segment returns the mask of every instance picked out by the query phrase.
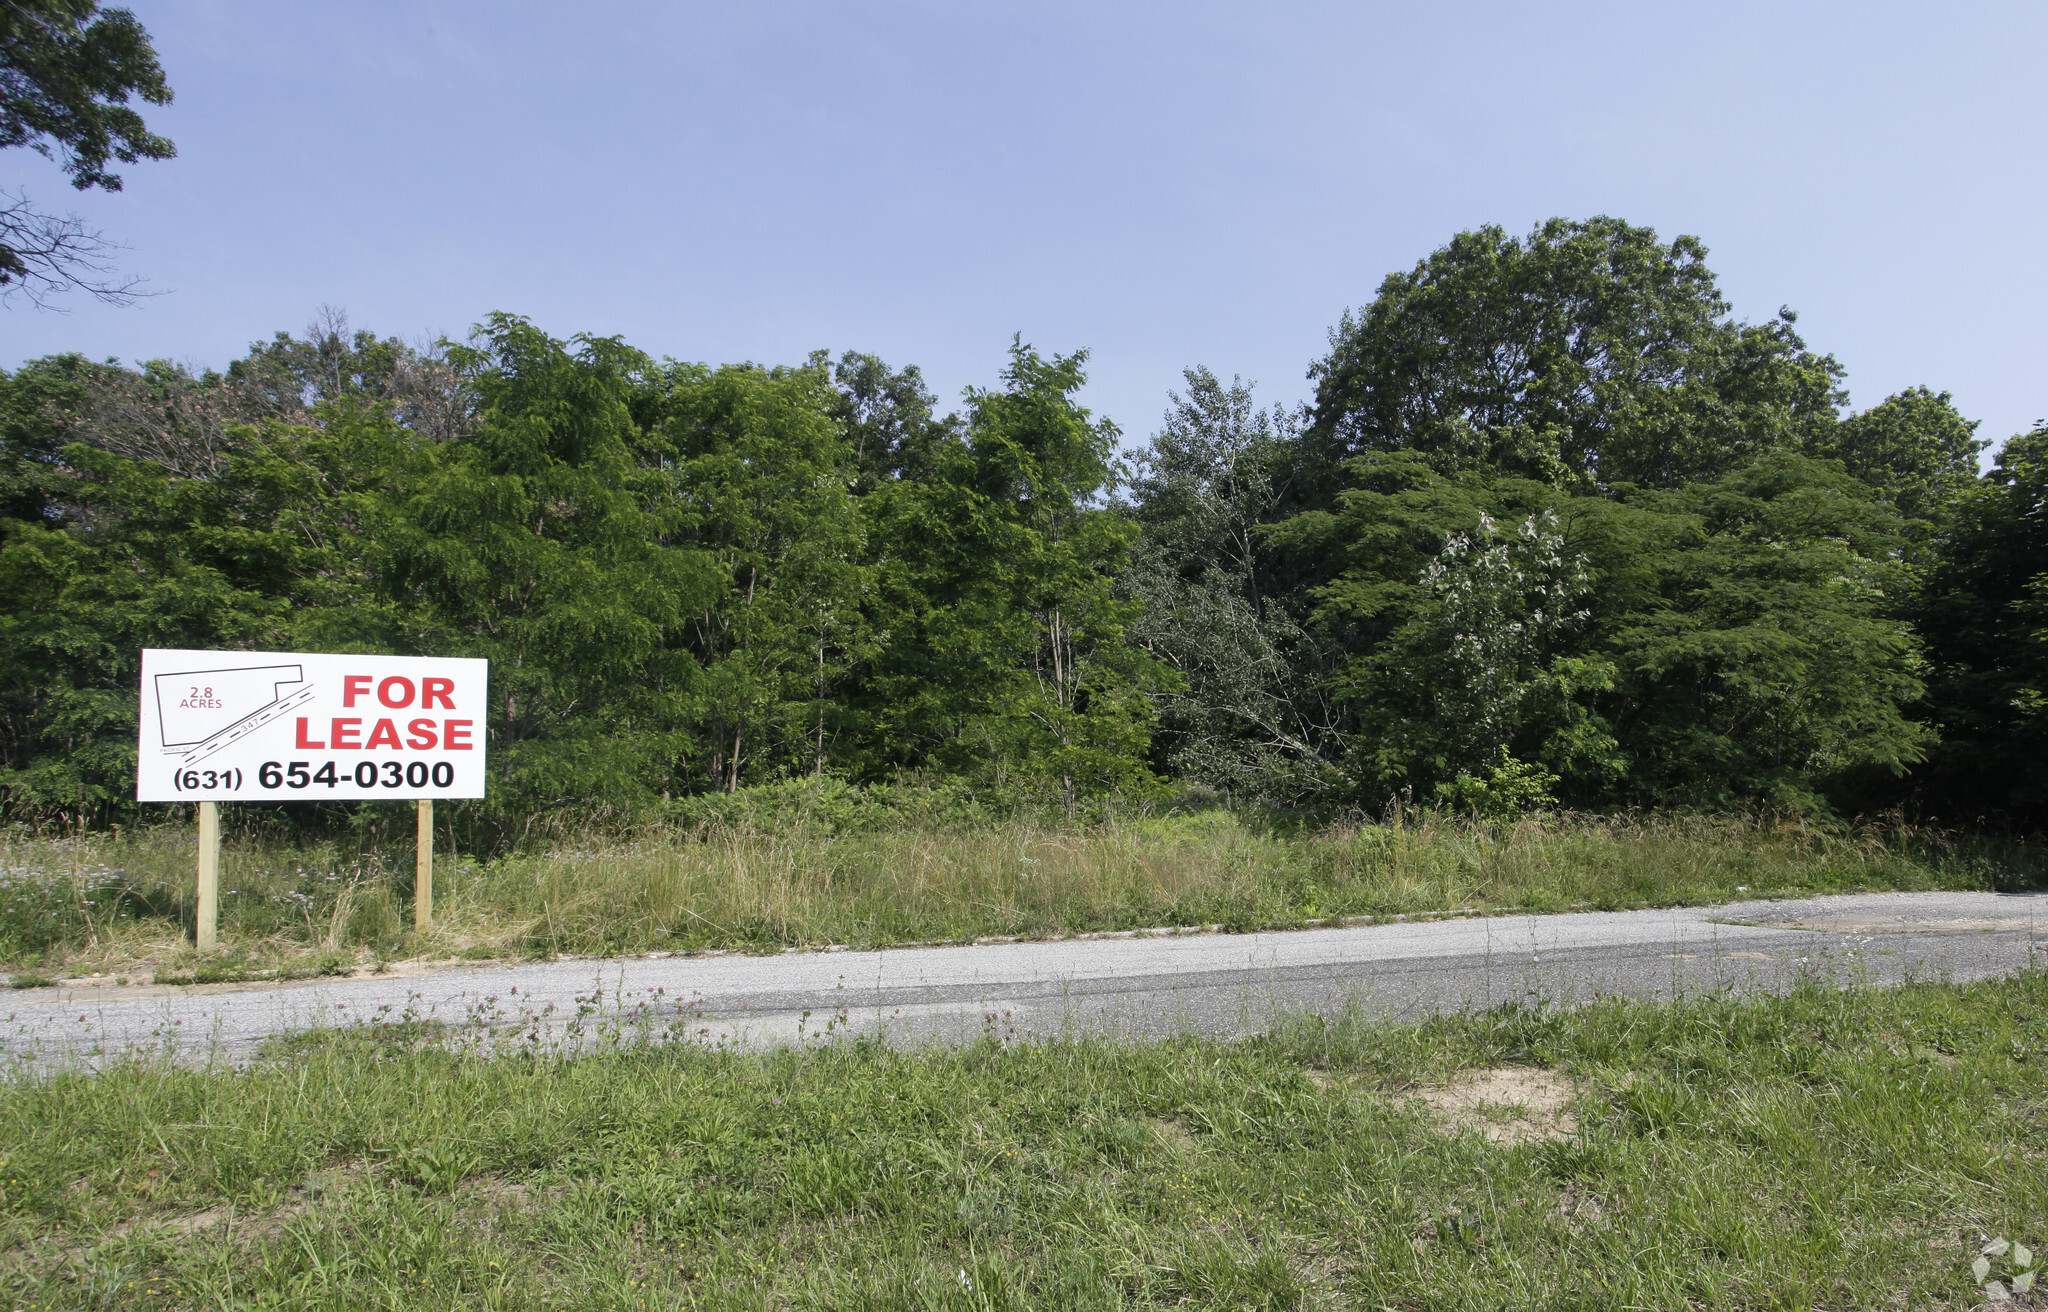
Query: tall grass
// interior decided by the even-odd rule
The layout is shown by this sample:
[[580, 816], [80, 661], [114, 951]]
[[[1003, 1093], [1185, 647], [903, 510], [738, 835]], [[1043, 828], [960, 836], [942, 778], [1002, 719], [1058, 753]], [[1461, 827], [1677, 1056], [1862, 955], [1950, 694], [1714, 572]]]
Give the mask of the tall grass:
[[1737, 895], [1861, 888], [1985, 887], [2026, 876], [2033, 854], [1877, 833], [1834, 834], [1805, 826], [1693, 815], [1533, 820], [1493, 827], [1433, 815], [1408, 824], [1340, 826], [1297, 836], [1262, 829], [1223, 810], [1082, 829], [1042, 828], [1025, 822], [978, 829], [830, 833], [745, 827], [677, 838], [575, 844], [491, 864], [462, 888], [466, 909], [519, 919], [536, 949], [582, 952], [739, 945], [870, 944], [1213, 923], [1241, 931], [1336, 917], [1518, 908], [1542, 911], [1718, 901]]
[[[410, 932], [412, 850], [349, 839], [294, 844], [254, 831], [231, 835], [222, 853], [222, 935], [232, 955], [277, 964], [297, 956], [604, 953], [1034, 937], [1168, 925], [1258, 929], [1363, 915], [1675, 905], [1861, 889], [1975, 889], [2031, 886], [2042, 881], [2043, 850], [2033, 845], [1888, 827], [1831, 828], [1794, 820], [1684, 813], [1532, 817], [1507, 825], [1430, 814], [1291, 832], [1253, 817], [1218, 809], [1074, 826], [1025, 817], [851, 825], [806, 813], [738, 814], [620, 837], [593, 830], [491, 860], [440, 853], [434, 930]], [[191, 923], [193, 835], [167, 827], [51, 840], [14, 832], [0, 841], [0, 953], [18, 966], [118, 970], [176, 957]]]

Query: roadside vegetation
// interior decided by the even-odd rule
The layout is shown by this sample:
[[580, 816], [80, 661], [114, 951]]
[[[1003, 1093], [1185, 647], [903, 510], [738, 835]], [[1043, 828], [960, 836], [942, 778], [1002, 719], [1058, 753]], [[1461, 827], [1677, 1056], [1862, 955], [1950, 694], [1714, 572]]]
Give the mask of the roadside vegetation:
[[1561, 1014], [1505, 1010], [1406, 1026], [1304, 1018], [1255, 1041], [1081, 1042], [897, 1050], [863, 1039], [750, 1055], [626, 1032], [598, 1051], [487, 1056], [448, 1050], [406, 1024], [301, 1036], [244, 1070], [137, 1061], [102, 1073], [25, 1077], [0, 1088], [0, 1289], [14, 1307], [585, 1308], [683, 1307], [1032, 1308], [1971, 1307], [2030, 1270], [2048, 1215], [2048, 978], [2037, 973], [1998, 982], [1655, 1004], [1608, 1002]]
[[[1195, 787], [1275, 810], [1687, 809], [1854, 816], [1902, 808], [1952, 827], [2029, 832], [2048, 804], [2043, 708], [2048, 431], [2011, 437], [1985, 472], [1982, 438], [1947, 393], [1916, 387], [1852, 410], [1840, 363], [1799, 337], [1791, 311], [1747, 322], [1721, 294], [1700, 241], [1599, 217], [1463, 232], [1386, 281], [1333, 329], [1307, 404], [1264, 406], [1249, 384], [1191, 366], [1148, 439], [1084, 405], [1089, 355], [1012, 341], [981, 385], [942, 399], [917, 369], [854, 350], [772, 366], [657, 360], [616, 337], [556, 338], [518, 314], [488, 314], [468, 338], [422, 349], [325, 315], [301, 337], [281, 332], [217, 372], [55, 353], [0, 374], [0, 821], [101, 830], [165, 817], [133, 800], [142, 648], [395, 653], [489, 659], [489, 794], [459, 809], [461, 845], [503, 854], [544, 828], [618, 815], [644, 826], [710, 798], [812, 778], [887, 790], [908, 781], [1030, 800], [1072, 819], [1105, 806], [1127, 813]], [[346, 812], [313, 789], [293, 805], [311, 830]]]
[[1156, 927], [1287, 928], [1354, 917], [1684, 905], [1877, 889], [2006, 889], [2039, 886], [2047, 863], [2039, 845], [1893, 826], [1670, 812], [1602, 817], [1539, 813], [1491, 821], [1427, 810], [1293, 828], [1224, 807], [1068, 823], [1063, 817], [938, 815], [883, 809], [867, 794], [825, 786], [741, 793], [689, 826], [560, 834], [495, 859], [440, 853], [434, 927], [412, 932], [413, 855], [406, 824], [366, 825], [344, 837], [314, 841], [253, 827], [230, 832], [222, 860], [221, 953], [201, 960], [189, 950], [195, 836], [187, 826], [34, 838], [21, 830], [0, 838], [0, 961], [23, 986], [87, 974], [145, 982], [191, 982], [355, 971], [406, 958], [511, 957], [894, 944], [1120, 931]]

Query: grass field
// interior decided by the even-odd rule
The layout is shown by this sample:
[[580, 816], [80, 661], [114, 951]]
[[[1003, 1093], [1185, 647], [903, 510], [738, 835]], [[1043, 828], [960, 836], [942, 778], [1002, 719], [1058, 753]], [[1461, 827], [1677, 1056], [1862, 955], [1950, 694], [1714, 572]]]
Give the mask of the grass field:
[[[758, 1055], [624, 1040], [597, 1052], [488, 1057], [447, 1051], [404, 1025], [305, 1036], [244, 1071], [143, 1064], [0, 1084], [0, 1288], [12, 1308], [875, 1308], [1966, 1308], [2029, 1267], [2048, 1229], [2048, 975], [1999, 982], [1659, 1004], [1606, 1003], [1555, 1015], [1508, 1010], [1405, 1026], [1300, 1019], [1259, 1040], [893, 1050], [853, 1040]], [[2013, 1240], [1977, 1278], [1970, 1263], [1998, 1237]]]
[[0, 835], [0, 961], [20, 983], [71, 975], [200, 980], [344, 971], [415, 956], [539, 956], [717, 948], [764, 950], [839, 942], [856, 946], [1208, 924], [1238, 929], [1281, 927], [1334, 917], [1509, 909], [1626, 908], [1871, 889], [1976, 889], [2039, 886], [2048, 863], [2042, 846], [1877, 826], [1827, 827], [1796, 821], [1678, 813], [1601, 817], [1540, 816], [1501, 826], [1425, 813], [1394, 824], [1355, 823], [1292, 831], [1217, 809], [1076, 827], [1024, 819], [847, 827], [804, 812], [614, 837], [573, 836], [489, 861], [443, 851], [438, 864], [435, 930], [412, 933], [410, 841], [294, 843], [230, 829], [222, 860], [222, 954], [201, 962], [189, 952], [194, 837], [188, 826], [52, 838]]

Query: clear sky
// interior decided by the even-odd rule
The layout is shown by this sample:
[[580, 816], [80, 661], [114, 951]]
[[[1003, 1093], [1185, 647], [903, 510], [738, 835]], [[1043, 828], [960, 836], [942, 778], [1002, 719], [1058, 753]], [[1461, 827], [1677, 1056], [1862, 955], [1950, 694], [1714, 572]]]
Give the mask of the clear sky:
[[280, 3], [276, 0], [131, 0], [155, 39], [177, 103], [148, 117], [178, 144], [178, 159], [127, 167], [123, 194], [78, 196], [28, 151], [0, 155], [0, 175], [50, 207], [74, 209], [128, 247], [123, 262], [167, 293], [128, 309], [0, 310], [0, 365], [61, 350], [218, 366], [328, 304], [384, 335], [455, 336], [492, 309], [524, 313], [553, 334], [617, 334], [653, 354], [708, 361], [795, 362], [812, 348], [858, 348], [922, 367], [943, 398], [994, 379], [1013, 331], [1045, 350], [1094, 352], [1086, 402], [1142, 439], [1187, 364], [1258, 380], [1265, 400], [1302, 400], [1305, 370], [1340, 313], [1462, 228], [1604, 213], [1704, 240], [1739, 316], [1758, 320], [1789, 304], [1810, 344], [1841, 359], [1857, 407], [1916, 383], [1947, 390], [1999, 440], [2048, 412], [2048, 4], [1589, 4], [831, 3]]

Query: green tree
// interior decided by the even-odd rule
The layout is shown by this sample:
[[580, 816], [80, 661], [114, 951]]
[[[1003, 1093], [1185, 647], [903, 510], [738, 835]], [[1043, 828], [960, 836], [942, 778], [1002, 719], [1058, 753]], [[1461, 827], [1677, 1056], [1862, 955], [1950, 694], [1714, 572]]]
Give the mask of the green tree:
[[2048, 810], [2048, 426], [2008, 441], [1989, 476], [1957, 498], [1915, 616], [1928, 645], [1931, 669], [1927, 702], [1942, 741], [1921, 787], [1926, 806], [1959, 822], [1988, 821], [2037, 829]]
[[1751, 797], [1789, 808], [1809, 807], [1848, 772], [1879, 770], [1897, 775], [1924, 759], [1932, 736], [1906, 713], [1923, 693], [1921, 642], [1889, 598], [1905, 592], [1899, 519], [1860, 483], [1806, 457], [1783, 452], [1710, 482], [1632, 497], [1632, 508], [1657, 514], [1677, 530], [1629, 550], [1609, 568], [1647, 573], [1656, 595], [1614, 618], [1612, 643], [1622, 674], [1617, 722], [1638, 797], [1716, 806]]
[[1884, 495], [1903, 516], [1931, 531], [1955, 500], [1978, 484], [1978, 454], [1990, 443], [1975, 436], [1977, 423], [1961, 417], [1948, 394], [1917, 387], [1895, 394], [1878, 405], [1842, 420], [1816, 447], [1819, 453], [1841, 460], [1848, 471]]
[[1341, 748], [1343, 715], [1327, 690], [1332, 650], [1302, 624], [1298, 597], [1274, 586], [1262, 536], [1285, 499], [1284, 457], [1298, 422], [1294, 413], [1256, 409], [1250, 387], [1237, 379], [1226, 387], [1209, 369], [1186, 370], [1187, 392], [1173, 395], [1163, 426], [1139, 458], [1129, 511], [1142, 533], [1119, 585], [1140, 606], [1130, 623], [1130, 639], [1181, 677], [1155, 694], [1160, 716], [1154, 754], [1168, 774], [1247, 796], [1289, 800], [1322, 790], [1332, 779], [1325, 758]]
[[1476, 473], [1443, 474], [1418, 452], [1357, 456], [1333, 510], [1303, 512], [1272, 530], [1277, 554], [1322, 562], [1330, 579], [1317, 589], [1311, 623], [1344, 657], [1330, 687], [1355, 718], [1345, 767], [1359, 799], [1376, 806], [1394, 792], [1429, 798], [1438, 786], [1492, 769], [1504, 753], [1545, 766], [1563, 779], [1567, 799], [1580, 806], [1610, 798], [1626, 769], [1607, 710], [1592, 699], [1614, 685], [1615, 665], [1599, 648], [1591, 608], [1599, 582], [1588, 556], [1586, 511], [1609, 519], [1622, 512], [1604, 499], [1572, 498], [1540, 480]]
[[[122, 180], [108, 164], [170, 158], [176, 153], [172, 142], [148, 131], [141, 115], [128, 106], [132, 96], [159, 106], [173, 99], [146, 30], [127, 8], [100, 9], [97, 0], [12, 0], [0, 8], [0, 147], [27, 146], [60, 163], [77, 189], [121, 190]], [[52, 294], [73, 288], [116, 303], [132, 295], [135, 283], [107, 281], [103, 258], [108, 243], [75, 218], [39, 213], [22, 194], [0, 205], [0, 294], [20, 292], [39, 304]]]
[[1696, 237], [1662, 243], [1653, 231], [1603, 217], [1585, 221], [1549, 220], [1520, 240], [1493, 226], [1462, 233], [1406, 273], [1390, 275], [1362, 315], [1347, 314], [1332, 334], [1330, 353], [1310, 370], [1316, 384], [1315, 410], [1303, 444], [1302, 493], [1309, 505], [1328, 504], [1343, 459], [1372, 450], [1420, 452], [1445, 471], [1492, 469], [1563, 485], [1603, 487], [1624, 482], [1666, 486], [1727, 472], [1763, 452], [1805, 444], [1833, 424], [1840, 370], [1830, 358], [1807, 352], [1787, 312], [1767, 325], [1734, 322]]
[[1448, 534], [1440, 551], [1423, 568], [1418, 585], [1431, 604], [1419, 638], [1431, 657], [1430, 692], [1436, 724], [1444, 740], [1443, 771], [1463, 775], [1477, 772], [1500, 758], [1527, 719], [1525, 703], [1547, 695], [1566, 699], [1587, 681], [1571, 677], [1576, 662], [1560, 654], [1592, 613], [1585, 607], [1590, 577], [1584, 557], [1566, 548], [1554, 511], [1531, 514], [1516, 526], [1498, 526], [1483, 511], [1473, 531]]
[[[930, 474], [941, 451], [960, 439], [958, 416], [937, 416], [935, 400], [916, 365], [894, 370], [873, 354], [847, 351], [831, 369], [837, 396], [832, 408], [833, 418], [840, 423], [850, 449], [854, 491], [864, 494], [887, 480]], [[820, 366], [825, 357], [813, 357]]]
[[720, 587], [703, 595], [688, 617], [689, 646], [703, 668], [696, 705], [698, 778], [728, 793], [746, 780], [793, 772], [826, 773], [851, 722], [844, 709], [849, 674], [868, 649], [864, 528], [851, 486], [860, 469], [834, 413], [839, 401], [821, 361], [799, 369], [673, 365], [662, 371], [658, 435], [674, 507], [672, 541], [693, 547], [715, 569]]
[[1166, 677], [1155, 661], [1128, 644], [1125, 631], [1135, 606], [1114, 596], [1114, 580], [1136, 533], [1129, 521], [1098, 502], [1113, 489], [1116, 430], [1073, 401], [1084, 380], [1085, 352], [1047, 359], [1019, 341], [1013, 345], [1002, 390], [970, 390], [965, 441], [942, 446], [930, 475], [900, 481], [869, 498], [876, 527], [881, 640], [869, 685], [873, 770], [920, 765], [1050, 786], [1071, 809], [1085, 792], [1144, 787], [1153, 711], [1147, 693]]
[[1407, 787], [1423, 798], [1460, 777], [1480, 776], [1506, 753], [1558, 776], [1560, 797], [1575, 805], [1633, 802], [1720, 805], [1759, 800], [1794, 808], [1812, 808], [1844, 771], [1906, 768], [1923, 756], [1928, 736], [1904, 711], [1920, 693], [1917, 641], [1886, 599], [1900, 569], [1896, 518], [1857, 481], [1821, 461], [1781, 452], [1718, 478], [1675, 489], [1638, 489], [1621, 498], [1573, 496], [1538, 480], [1474, 473], [1444, 475], [1417, 453], [1360, 456], [1334, 512], [1304, 514], [1275, 530], [1276, 545], [1337, 562], [1315, 620], [1352, 654], [1339, 687], [1360, 718], [1350, 768], [1367, 801]]
[[468, 433], [476, 402], [463, 378], [451, 365], [442, 346], [416, 347], [396, 337], [382, 338], [364, 330], [351, 330], [346, 312], [324, 306], [300, 337], [280, 331], [270, 341], [252, 344], [248, 355], [230, 365], [223, 381], [228, 389], [244, 398], [243, 408], [306, 422], [321, 422], [313, 416], [317, 407], [384, 407], [397, 423], [431, 442], [446, 441]]
[[11, 375], [0, 375], [0, 519], [50, 526], [62, 520], [67, 512], [67, 493], [73, 485], [72, 473], [64, 460], [63, 448], [78, 440], [77, 419], [86, 406], [91, 366], [80, 356], [69, 355], [30, 361]]
[[207, 477], [174, 476], [156, 464], [73, 443], [64, 452], [68, 473], [63, 518], [0, 519], [0, 761], [0, 803], [13, 814], [102, 822], [132, 811], [139, 651], [148, 646], [291, 648], [300, 615], [340, 601], [326, 581], [348, 571], [321, 533], [308, 530], [322, 500], [316, 432], [275, 425], [251, 435]]
[[652, 362], [614, 339], [553, 340], [523, 319], [499, 314], [485, 323], [476, 342], [448, 353], [478, 401], [473, 433], [439, 445], [415, 442], [372, 506], [363, 541], [382, 597], [400, 627], [389, 642], [414, 652], [485, 657], [492, 661], [490, 745], [494, 792], [486, 808], [506, 839], [548, 811], [597, 802], [632, 808], [672, 786], [694, 753], [688, 727], [702, 677], [688, 647], [685, 623], [721, 585], [704, 554], [662, 540], [680, 532], [684, 508], [675, 503], [671, 482], [649, 456], [633, 407]]

